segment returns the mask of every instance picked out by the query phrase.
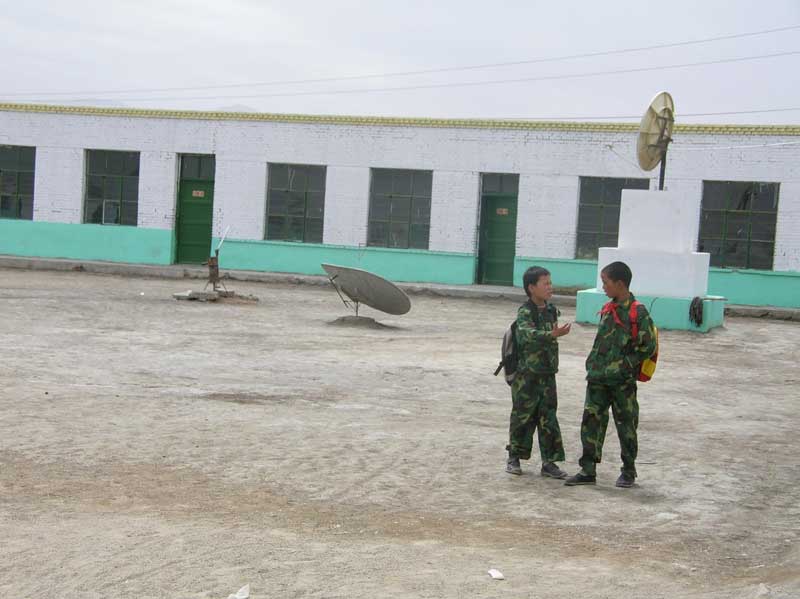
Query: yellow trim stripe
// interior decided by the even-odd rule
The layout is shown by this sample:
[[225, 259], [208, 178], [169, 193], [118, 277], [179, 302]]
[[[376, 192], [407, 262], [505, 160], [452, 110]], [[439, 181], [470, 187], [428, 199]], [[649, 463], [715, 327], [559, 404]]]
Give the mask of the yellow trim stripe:
[[[152, 109], [116, 108], [0, 103], [0, 111], [143, 118], [244, 121], [367, 126], [389, 126], [412, 127], [538, 130], [586, 132], [637, 132], [638, 123], [618, 123], [460, 119], [447, 119], [400, 117], [379, 117], [336, 115], [316, 115], [195, 111]], [[764, 136], [800, 136], [800, 125], [727, 125], [705, 124], [676, 124], [674, 132], [723, 135]]]

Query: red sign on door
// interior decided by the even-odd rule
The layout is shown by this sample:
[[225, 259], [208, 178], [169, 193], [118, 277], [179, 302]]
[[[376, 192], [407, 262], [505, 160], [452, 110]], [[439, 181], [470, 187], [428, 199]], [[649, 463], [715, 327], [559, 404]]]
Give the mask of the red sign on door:
[[192, 193], [192, 197], [197, 197], [202, 198], [206, 195], [205, 194], [204, 190], [193, 190]]
[[496, 214], [502, 216], [506, 216], [510, 213], [508, 208], [497, 208], [496, 210]]

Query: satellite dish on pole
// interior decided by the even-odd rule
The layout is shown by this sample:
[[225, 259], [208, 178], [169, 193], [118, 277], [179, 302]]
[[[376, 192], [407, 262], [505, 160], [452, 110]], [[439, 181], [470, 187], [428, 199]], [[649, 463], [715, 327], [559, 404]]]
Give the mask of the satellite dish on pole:
[[[401, 315], [407, 313], [411, 306], [409, 298], [404, 291], [389, 281], [377, 275], [360, 269], [322, 263], [322, 267], [326, 272], [345, 305], [354, 309], [357, 317], [359, 305], [363, 303], [377, 310], [394, 315]], [[349, 301], [344, 299], [343, 295], [348, 297]]]
[[674, 123], [674, 103], [670, 94], [666, 92], [660, 92], [652, 100], [641, 121], [637, 143], [637, 157], [640, 167], [646, 171], [652, 170], [661, 162], [661, 167], [659, 181], [659, 190], [663, 190], [665, 173], [667, 148], [672, 139], [672, 134]]

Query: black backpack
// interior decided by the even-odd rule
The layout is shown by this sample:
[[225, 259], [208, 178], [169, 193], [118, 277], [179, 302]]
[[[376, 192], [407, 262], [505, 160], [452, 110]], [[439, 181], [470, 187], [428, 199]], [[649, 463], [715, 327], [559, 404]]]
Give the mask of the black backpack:
[[501, 370], [504, 370], [504, 377], [508, 385], [512, 385], [517, 375], [518, 355], [518, 349], [516, 337], [517, 327], [517, 321], [514, 320], [504, 334], [501, 346], [501, 359], [494, 373], [495, 377], [499, 374]]

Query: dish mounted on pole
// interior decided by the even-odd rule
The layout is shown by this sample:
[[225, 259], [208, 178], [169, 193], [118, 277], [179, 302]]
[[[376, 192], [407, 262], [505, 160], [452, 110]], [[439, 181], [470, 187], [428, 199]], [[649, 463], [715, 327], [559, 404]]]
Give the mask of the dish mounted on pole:
[[674, 123], [674, 102], [669, 92], [661, 92], [654, 97], [641, 120], [637, 143], [637, 157], [640, 167], [647, 172], [653, 169], [660, 163], [661, 165], [659, 181], [659, 190], [663, 190], [665, 174], [667, 149], [669, 144], [672, 140], [672, 134]]

